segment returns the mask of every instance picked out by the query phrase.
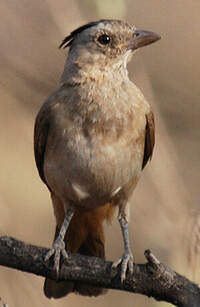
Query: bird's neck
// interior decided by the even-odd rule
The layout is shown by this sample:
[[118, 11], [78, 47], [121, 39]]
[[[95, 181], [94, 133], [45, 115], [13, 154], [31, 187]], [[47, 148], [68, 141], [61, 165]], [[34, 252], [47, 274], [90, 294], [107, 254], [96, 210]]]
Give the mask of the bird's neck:
[[110, 81], [114, 84], [115, 82], [119, 83], [121, 81], [129, 80], [126, 65], [124, 65], [123, 61], [108, 63], [92, 63], [94, 62], [86, 63], [78, 61], [72, 61], [69, 59], [67, 59], [65, 65], [63, 73], [61, 79], [61, 84], [69, 84], [74, 85], [84, 83], [96, 82], [98, 83], [102, 81], [105, 85], [106, 79], [109, 83]]

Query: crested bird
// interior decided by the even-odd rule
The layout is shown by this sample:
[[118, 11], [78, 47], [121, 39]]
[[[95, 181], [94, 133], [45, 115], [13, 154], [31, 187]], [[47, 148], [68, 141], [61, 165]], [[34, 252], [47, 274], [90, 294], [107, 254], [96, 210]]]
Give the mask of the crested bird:
[[[128, 223], [129, 200], [136, 186], [142, 171], [152, 156], [154, 145], [154, 117], [150, 106], [141, 92], [129, 78], [127, 68], [127, 64], [138, 49], [160, 39], [159, 35], [150, 31], [140, 30], [126, 22], [118, 20], [100, 20], [83, 25], [74, 31], [62, 41], [60, 48], [69, 48], [68, 54], [61, 79], [59, 88], [52, 93], [42, 106], [36, 118], [34, 134], [34, 147], [36, 164], [41, 178], [48, 188], [51, 195], [56, 221], [55, 239], [52, 247], [46, 255], [45, 261], [53, 258], [55, 272], [59, 274], [61, 256], [67, 258], [69, 252], [105, 258], [103, 224], [104, 220], [111, 220], [115, 210], [118, 209], [118, 218], [123, 237], [124, 247], [124, 252], [121, 258], [113, 263], [113, 269], [121, 265], [120, 277], [122, 282], [126, 279], [127, 271], [133, 272], [133, 256], [129, 240]], [[59, 298], [73, 292], [90, 296], [96, 296], [104, 293], [104, 289], [75, 281], [54, 281], [46, 278], [44, 285], [44, 292], [47, 297]]]

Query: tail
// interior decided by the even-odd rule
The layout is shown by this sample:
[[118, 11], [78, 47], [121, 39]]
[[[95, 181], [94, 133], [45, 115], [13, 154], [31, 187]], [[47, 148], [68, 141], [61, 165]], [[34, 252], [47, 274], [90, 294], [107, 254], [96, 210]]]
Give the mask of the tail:
[[[86, 212], [76, 213], [70, 223], [65, 239], [66, 247], [68, 252], [73, 253], [78, 253], [83, 255], [99, 257], [100, 258], [105, 259], [104, 239], [103, 226], [103, 221], [111, 218], [114, 212], [114, 206], [110, 204], [107, 204], [103, 206]], [[57, 282], [46, 278], [44, 285], [44, 291], [45, 295], [49, 298], [60, 298], [72, 292], [87, 296], [97, 296], [105, 293], [107, 291], [102, 288], [93, 286], [78, 282], [70, 281], [61, 281]], [[59, 228], [57, 227], [55, 236], [56, 238], [59, 232]]]

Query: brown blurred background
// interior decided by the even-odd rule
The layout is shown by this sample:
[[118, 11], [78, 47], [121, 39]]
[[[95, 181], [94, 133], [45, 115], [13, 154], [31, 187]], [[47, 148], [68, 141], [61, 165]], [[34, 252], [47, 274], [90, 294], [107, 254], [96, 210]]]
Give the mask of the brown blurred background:
[[[146, 169], [132, 199], [132, 206], [130, 230], [134, 254], [136, 262], [144, 262], [143, 250], [150, 248], [158, 258], [182, 274], [193, 279], [192, 270], [187, 261], [187, 250], [193, 241], [193, 251], [198, 243], [198, 234], [191, 240], [191, 226], [198, 213], [199, 200], [200, 112], [200, 88], [199, 84], [200, 68], [199, 54], [200, 44], [200, 2], [195, 0], [175, 0], [171, 1], [161, 0], [114, 0], [73, 0], [47, 1], [39, 0], [1, 0], [0, 5], [1, 42], [0, 53], [1, 72], [0, 77], [0, 194], [0, 235], [9, 235], [42, 246], [50, 246], [53, 238], [55, 223], [48, 191], [39, 178], [33, 157], [33, 130], [35, 116], [44, 100], [58, 85], [67, 51], [59, 51], [57, 47], [66, 34], [84, 23], [101, 18], [115, 18], [124, 19], [143, 29], [152, 30], [161, 34], [163, 40], [138, 52], [129, 66], [130, 77], [142, 90], [154, 109], [156, 120], [156, 145], [152, 161]], [[111, 291], [105, 296], [93, 299], [73, 295], [57, 301], [46, 299], [42, 292], [43, 279], [35, 276], [6, 268], [0, 266], [0, 296], [10, 307], [45, 306], [64, 306], [89, 307], [96, 306], [137, 307], [170, 306], [166, 303], [161, 303], [142, 296], [118, 291]], [[107, 259], [114, 260], [122, 254], [122, 241], [118, 223], [114, 221], [112, 226], [106, 226], [107, 240]]]

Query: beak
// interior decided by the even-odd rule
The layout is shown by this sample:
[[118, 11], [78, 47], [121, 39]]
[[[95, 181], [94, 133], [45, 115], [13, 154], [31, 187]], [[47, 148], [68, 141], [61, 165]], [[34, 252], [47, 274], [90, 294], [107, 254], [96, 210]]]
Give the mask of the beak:
[[135, 50], [142, 47], [153, 43], [161, 39], [161, 36], [156, 33], [150, 31], [140, 30], [136, 30], [134, 33], [133, 37], [130, 42], [128, 48], [129, 49]]

